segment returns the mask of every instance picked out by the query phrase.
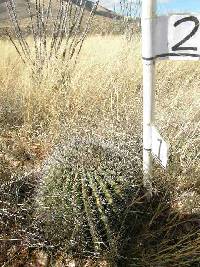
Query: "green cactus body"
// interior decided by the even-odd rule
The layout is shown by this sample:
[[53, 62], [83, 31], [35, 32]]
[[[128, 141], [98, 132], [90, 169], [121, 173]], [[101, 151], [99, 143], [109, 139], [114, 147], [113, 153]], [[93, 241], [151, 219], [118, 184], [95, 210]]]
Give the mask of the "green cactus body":
[[127, 149], [123, 155], [123, 149], [116, 148], [115, 144], [102, 142], [95, 139], [81, 139], [70, 142], [68, 145], [59, 146], [45, 164], [44, 173], [38, 191], [38, 206], [37, 210], [38, 218], [41, 218], [45, 236], [52, 245], [64, 247], [67, 252], [86, 253], [89, 251], [97, 256], [102, 253], [111, 251], [112, 255], [117, 255], [119, 232], [123, 221], [123, 217], [130, 199], [137, 198], [137, 193], [138, 189], [136, 181], [142, 177], [135, 177], [135, 169], [139, 169], [138, 165], [129, 162], [132, 155], [127, 154]]
[[84, 178], [86, 179], [86, 177], [82, 176], [81, 180], [82, 188], [82, 196], [85, 210], [88, 222], [90, 228], [90, 232], [93, 240], [94, 246], [96, 251], [99, 251], [100, 247], [99, 248], [100, 241], [100, 237], [98, 234], [96, 227], [95, 220], [93, 214], [92, 205], [89, 194], [88, 189], [88, 184], [85, 183]]

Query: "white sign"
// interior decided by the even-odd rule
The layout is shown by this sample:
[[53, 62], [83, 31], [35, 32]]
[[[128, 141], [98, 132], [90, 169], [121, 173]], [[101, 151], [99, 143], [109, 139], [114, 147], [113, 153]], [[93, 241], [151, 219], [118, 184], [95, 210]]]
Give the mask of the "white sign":
[[169, 146], [163, 139], [155, 127], [152, 127], [152, 153], [153, 155], [159, 162], [165, 169], [167, 166], [169, 155]]
[[156, 17], [152, 19], [153, 21], [153, 47], [151, 55], [145, 55], [143, 52], [143, 59], [151, 60], [158, 58], [163, 59], [186, 60], [200, 60], [200, 14], [171, 14], [173, 15]]

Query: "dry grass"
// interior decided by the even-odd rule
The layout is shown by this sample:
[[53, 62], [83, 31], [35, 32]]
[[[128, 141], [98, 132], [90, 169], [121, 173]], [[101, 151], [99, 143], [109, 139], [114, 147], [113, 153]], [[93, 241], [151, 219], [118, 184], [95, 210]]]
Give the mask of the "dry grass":
[[[117, 142], [125, 142], [130, 149], [133, 142], [138, 149], [138, 155], [141, 156], [141, 130], [142, 98], [141, 73], [142, 67], [140, 59], [140, 40], [135, 37], [132, 44], [127, 44], [122, 37], [103, 37], [98, 36], [88, 38], [85, 43], [77, 65], [70, 73], [67, 85], [60, 87], [55, 86], [60, 66], [55, 65], [57, 70], [51, 72], [48, 80], [44, 80], [40, 85], [35, 85], [28, 70], [22, 63], [10, 43], [4, 40], [0, 42], [1, 55], [0, 62], [0, 144], [1, 148], [0, 157], [1, 161], [0, 168], [1, 185], [5, 187], [5, 181], [12, 183], [15, 177], [29, 177], [39, 172], [43, 161], [60, 141], [76, 136], [94, 135], [106, 140]], [[171, 155], [169, 167], [165, 173], [158, 164], [154, 170], [154, 183], [159, 192], [168, 187], [170, 194], [170, 214], [179, 214], [182, 219], [194, 213], [199, 218], [200, 209], [199, 146], [199, 125], [200, 67], [198, 62], [165, 62], [158, 62], [156, 90], [156, 124], [160, 131], [171, 146]], [[195, 238], [185, 241], [178, 237], [179, 247], [169, 242], [169, 238], [173, 238], [169, 229], [175, 229], [174, 217], [170, 215], [172, 219], [158, 230], [159, 238], [154, 235], [152, 251], [148, 246], [144, 247], [143, 254], [138, 253], [135, 257], [144, 257], [143, 262], [135, 266], [148, 266], [149, 260], [155, 266], [190, 266], [190, 256], [199, 257], [199, 233], [196, 233]], [[158, 205], [151, 214], [146, 229], [140, 236], [144, 241], [156, 232], [155, 227], [152, 231], [152, 220], [159, 224], [159, 216], [166, 208]], [[159, 246], [154, 245], [162, 236], [167, 236], [166, 242], [159, 242]], [[160, 250], [160, 255], [155, 254], [156, 249]], [[12, 232], [6, 237], [12, 239]], [[187, 229], [187, 235], [191, 231]]]

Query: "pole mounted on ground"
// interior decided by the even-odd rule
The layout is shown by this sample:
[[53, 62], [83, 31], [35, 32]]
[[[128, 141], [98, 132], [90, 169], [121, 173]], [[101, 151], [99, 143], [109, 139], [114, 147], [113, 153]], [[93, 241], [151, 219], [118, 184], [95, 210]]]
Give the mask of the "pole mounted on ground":
[[143, 0], [142, 3], [142, 54], [148, 57], [149, 59], [143, 58], [143, 176], [143, 180], [144, 186], [148, 191], [149, 194], [152, 195], [152, 126], [154, 118], [154, 95], [155, 65], [155, 61], [153, 57], [153, 51], [154, 47], [153, 38], [153, 21], [156, 16], [156, 0]]
[[155, 61], [168, 59], [169, 60], [200, 60], [200, 14], [183, 13], [173, 14], [162, 16], [157, 16], [156, 12], [157, 0], [142, 0], [142, 47], [143, 69], [143, 176], [143, 180], [144, 186], [147, 190], [149, 196], [151, 196], [153, 192], [152, 181], [152, 177], [153, 157], [160, 163], [162, 167], [166, 169], [168, 163], [169, 153], [169, 147], [157, 130], [154, 124], [155, 120], [154, 116], [155, 112], [154, 104], [155, 100]]

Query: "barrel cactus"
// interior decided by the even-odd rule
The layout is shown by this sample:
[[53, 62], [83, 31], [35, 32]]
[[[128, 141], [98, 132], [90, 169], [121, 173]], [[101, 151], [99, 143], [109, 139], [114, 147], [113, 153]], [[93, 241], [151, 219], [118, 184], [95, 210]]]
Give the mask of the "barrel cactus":
[[37, 212], [39, 217], [42, 222], [45, 237], [54, 246], [62, 247], [67, 253], [74, 252], [83, 254], [92, 253], [96, 256], [100, 253], [105, 252], [109, 252], [115, 255], [118, 253], [118, 247], [122, 224], [127, 208], [131, 201], [138, 196], [138, 190], [140, 182], [141, 171], [140, 160], [135, 153], [134, 156], [133, 148], [129, 149], [123, 146], [119, 147], [110, 142], [101, 141], [95, 138], [78, 138], [65, 144], [59, 145], [45, 165], [46, 166], [38, 190], [38, 199]]

